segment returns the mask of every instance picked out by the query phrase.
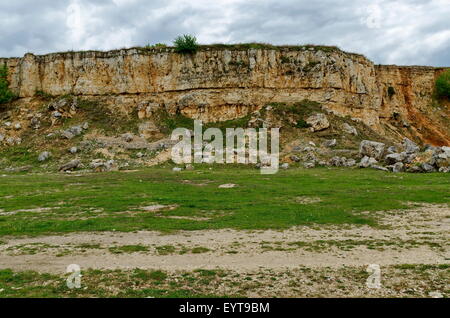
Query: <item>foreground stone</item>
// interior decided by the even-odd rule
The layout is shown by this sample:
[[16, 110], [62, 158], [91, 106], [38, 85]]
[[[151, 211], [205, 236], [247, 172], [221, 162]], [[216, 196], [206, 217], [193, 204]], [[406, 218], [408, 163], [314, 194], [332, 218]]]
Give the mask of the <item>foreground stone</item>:
[[59, 171], [68, 171], [73, 170], [77, 168], [78, 168], [81, 163], [81, 161], [77, 159], [75, 159], [63, 165], [59, 168]]

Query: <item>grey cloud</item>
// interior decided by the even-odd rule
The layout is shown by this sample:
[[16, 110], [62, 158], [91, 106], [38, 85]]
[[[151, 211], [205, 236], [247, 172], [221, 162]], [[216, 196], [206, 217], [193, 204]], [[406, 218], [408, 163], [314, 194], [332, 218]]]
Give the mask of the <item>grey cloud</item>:
[[[170, 44], [176, 35], [187, 33], [195, 34], [202, 42], [242, 42], [255, 41], [279, 44], [316, 44], [337, 45], [346, 50], [364, 54], [376, 63], [389, 64], [418, 64], [442, 66], [450, 66], [450, 26], [448, 19], [450, 8], [447, 0], [327, 0], [320, 1], [300, 0], [218, 0], [212, 1], [164, 0], [65, 0], [61, 1], [47, 0], [36, 1], [26, 0], [0, 2], [0, 56], [20, 56], [29, 51], [40, 54], [56, 51], [90, 49], [109, 49], [161, 42]], [[69, 28], [67, 11], [69, 4], [78, 3], [82, 10], [81, 25]]]

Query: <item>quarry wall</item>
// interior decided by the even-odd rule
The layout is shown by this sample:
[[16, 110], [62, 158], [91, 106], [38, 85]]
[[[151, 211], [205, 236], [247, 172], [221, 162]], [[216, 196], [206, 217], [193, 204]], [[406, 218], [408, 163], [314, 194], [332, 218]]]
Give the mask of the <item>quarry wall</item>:
[[[179, 112], [191, 117], [211, 121], [227, 120], [242, 116], [271, 102], [295, 102], [306, 98], [322, 103], [326, 108], [339, 114], [358, 118], [376, 130], [380, 130], [383, 122], [397, 115], [407, 121], [422, 120], [421, 115], [431, 104], [435, 78], [445, 68], [423, 67], [411, 67], [376, 65], [363, 56], [336, 50], [325, 50], [313, 48], [296, 49], [280, 47], [276, 49], [203, 49], [193, 55], [177, 54], [170, 48], [147, 50], [135, 48], [105, 52], [94, 51], [57, 53], [40, 56], [27, 54], [22, 58], [0, 59], [0, 64], [6, 63], [9, 69], [10, 88], [22, 98], [33, 97], [38, 90], [53, 95], [70, 94], [88, 96], [102, 96], [109, 103], [125, 111], [137, 108], [141, 117], [150, 116], [156, 108], [163, 107], [172, 113]], [[436, 129], [437, 140], [449, 140], [446, 132]]]

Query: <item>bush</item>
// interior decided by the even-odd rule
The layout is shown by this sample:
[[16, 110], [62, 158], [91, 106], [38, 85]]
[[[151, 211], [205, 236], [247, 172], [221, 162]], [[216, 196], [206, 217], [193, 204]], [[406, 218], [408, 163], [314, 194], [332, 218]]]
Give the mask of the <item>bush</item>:
[[7, 103], [11, 101], [16, 98], [15, 94], [10, 91], [9, 87], [9, 83], [7, 79], [8, 74], [8, 70], [5, 64], [0, 69], [0, 104]]
[[450, 70], [448, 70], [440, 74], [440, 75], [437, 79], [435, 84], [435, 88], [437, 96], [437, 97], [442, 98], [449, 98], [450, 100]]
[[191, 54], [197, 52], [199, 46], [198, 46], [196, 37], [191, 35], [184, 35], [176, 38], [174, 42], [175, 47], [175, 51], [178, 53], [187, 54]]
[[388, 92], [387, 90], [389, 98], [390, 98], [394, 97], [392, 96], [395, 95], [395, 89], [391, 86], [388, 87]]

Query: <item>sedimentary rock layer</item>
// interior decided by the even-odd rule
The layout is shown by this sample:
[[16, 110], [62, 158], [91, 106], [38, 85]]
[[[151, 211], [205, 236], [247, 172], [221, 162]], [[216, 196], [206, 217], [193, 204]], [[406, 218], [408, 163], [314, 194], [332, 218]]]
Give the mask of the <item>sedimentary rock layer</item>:
[[[444, 68], [383, 66], [376, 65], [361, 55], [346, 53], [339, 50], [323, 50], [319, 48], [294, 49], [286, 47], [273, 49], [203, 49], [193, 55], [175, 54], [170, 48], [157, 50], [130, 49], [106, 52], [77, 52], [59, 53], [40, 56], [28, 54], [21, 58], [0, 59], [0, 64], [7, 63], [11, 89], [23, 98], [33, 96], [38, 90], [54, 95], [71, 94], [89, 96], [100, 96], [109, 103], [128, 111], [138, 107], [142, 116], [150, 116], [154, 108], [163, 107], [173, 113], [178, 111], [192, 117], [210, 121], [226, 120], [242, 116], [271, 102], [294, 102], [304, 99], [310, 99], [321, 103], [327, 108], [339, 114], [358, 118], [378, 131], [382, 130], [382, 122], [397, 116], [407, 121], [420, 121], [422, 125], [427, 125], [426, 111], [432, 102], [432, 95], [435, 78]], [[440, 144], [448, 143], [450, 139], [445, 129], [437, 128], [429, 133], [431, 141]]]

